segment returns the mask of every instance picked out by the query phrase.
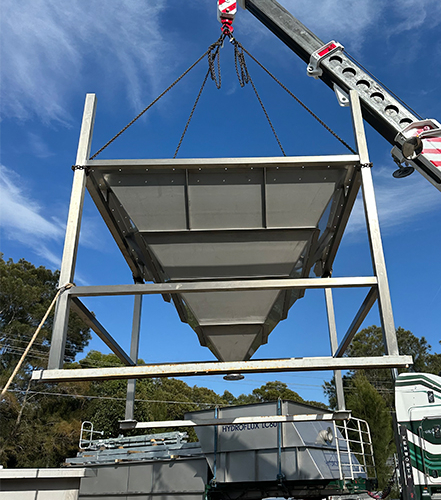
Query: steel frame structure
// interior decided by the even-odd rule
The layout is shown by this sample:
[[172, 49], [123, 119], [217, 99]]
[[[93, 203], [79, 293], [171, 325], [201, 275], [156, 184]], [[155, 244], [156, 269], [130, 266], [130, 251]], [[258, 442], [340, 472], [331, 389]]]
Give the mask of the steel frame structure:
[[[345, 409], [340, 369], [395, 368], [412, 365], [412, 357], [399, 355], [377, 212], [369, 158], [359, 98], [356, 91], [350, 91], [351, 112], [358, 155], [288, 158], [287, 162], [310, 166], [349, 164], [354, 165], [354, 177], [348, 193], [345, 210], [342, 214], [327, 258], [328, 268], [332, 264], [358, 191], [361, 184], [374, 273], [373, 277], [273, 279], [254, 279], [226, 281], [206, 281], [142, 284], [136, 282], [139, 271], [127, 256], [128, 250], [119, 232], [111, 229], [113, 236], [131, 268], [135, 278], [134, 285], [96, 286], [74, 287], [64, 292], [58, 300], [55, 314], [48, 369], [33, 372], [32, 379], [47, 382], [74, 380], [95, 380], [115, 378], [129, 379], [126, 420], [133, 419], [134, 379], [145, 377], [180, 376], [237, 373], [324, 370], [334, 370], [336, 375], [338, 404], [339, 411]], [[324, 288], [332, 356], [319, 358], [301, 358], [232, 362], [213, 362], [162, 364], [137, 366], [142, 295], [211, 292], [221, 293], [227, 291], [301, 289]], [[60, 277], [60, 286], [73, 282], [88, 169], [101, 168], [136, 168], [154, 164], [156, 168], [199, 168], [199, 160], [89, 160], [96, 106], [95, 94], [87, 94], [76, 160]], [[62, 369], [70, 307], [74, 310], [122, 361], [126, 367], [66, 370]], [[125, 352], [81, 301], [81, 296], [133, 295], [135, 300], [130, 355]], [[343, 354], [375, 302], [378, 302], [385, 347], [385, 356], [368, 358], [344, 358]], [[332, 288], [368, 287], [368, 292], [342, 341], [338, 344], [332, 296]], [[247, 159], [218, 159], [214, 160], [200, 160], [207, 168], [247, 163]], [[252, 160], [263, 165], [278, 164], [282, 169], [285, 158], [260, 158]], [[331, 273], [332, 268], [323, 271]]]

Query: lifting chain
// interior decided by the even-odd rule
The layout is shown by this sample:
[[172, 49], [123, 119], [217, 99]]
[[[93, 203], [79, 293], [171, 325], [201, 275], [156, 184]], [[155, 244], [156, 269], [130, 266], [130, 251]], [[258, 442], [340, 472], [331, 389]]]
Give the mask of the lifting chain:
[[[185, 126], [173, 158], [176, 158], [205, 85], [209, 75], [214, 82], [217, 89], [221, 89], [220, 50], [223, 46], [224, 40], [228, 37], [234, 48], [235, 69], [240, 86], [243, 87], [247, 84], [250, 83], [268, 122], [275, 138], [283, 155], [286, 156], [285, 152], [258, 92], [248, 70], [245, 58], [245, 52], [259, 66], [312, 116], [329, 132], [347, 148], [353, 155], [357, 153], [296, 96], [284, 85], [265, 67], [253, 56], [235, 39], [230, 31], [225, 30], [216, 42], [209, 46], [206, 52], [201, 56], [180, 76], [132, 120], [90, 158], [91, 161], [95, 158], [112, 143], [170, 90], [188, 73], [206, 56], [208, 57], [208, 69]], [[85, 167], [75, 165], [74, 168], [83, 168]]]
[[227, 35], [226, 33], [223, 33], [216, 43], [211, 45], [208, 50], [208, 59], [209, 73], [217, 88], [217, 89], [221, 89], [221, 79], [220, 56], [220, 50], [223, 46], [224, 41]]
[[95, 158], [105, 149], [112, 143], [135, 122], [170, 90], [186, 75], [208, 54], [210, 53], [212, 47], [220, 42], [225, 37], [222, 35], [215, 44], [211, 45], [207, 51], [201, 56], [181, 75], [166, 89], [144, 109], [131, 121], [122, 129], [100, 149], [96, 153], [89, 158], [92, 160]]
[[272, 78], [277, 83], [299, 104], [329, 132], [338, 140], [352, 153], [356, 155], [358, 153], [350, 146], [341, 138], [327, 125], [311, 110], [296, 96], [283, 84], [264, 66], [253, 56], [238, 42], [236, 42], [241, 49]]
[[258, 93], [254, 83], [248, 71], [245, 58], [244, 51], [243, 47], [241, 45], [234, 37], [230, 36], [230, 41], [234, 46], [234, 52], [236, 73], [241, 87], [245, 87], [245, 84], [250, 83], [261, 107], [269, 124], [275, 138], [283, 155], [283, 156], [287, 156], [282, 146], [278, 136], [271, 121], [264, 105]]
[[[173, 158], [176, 158], [186, 133], [203, 90], [207, 81], [209, 74], [219, 90], [221, 87], [221, 80], [220, 57], [219, 52], [223, 45], [226, 34], [222, 34], [218, 40], [210, 46], [206, 53], [208, 57], [208, 70], [206, 74], [187, 121], [174, 154]], [[216, 68], [215, 61], [217, 61], [217, 70]]]
[[220, 50], [223, 46], [223, 42], [227, 36], [234, 47], [234, 55], [236, 72], [240, 86], [243, 87], [247, 84], [250, 83], [268, 122], [275, 138], [283, 155], [286, 156], [285, 152], [258, 92], [249, 74], [245, 59], [244, 51], [243, 47], [239, 44], [227, 29], [222, 35], [218, 41], [210, 46], [208, 52], [208, 62], [209, 68], [206, 74], [186, 124], [173, 158], [176, 158], [189, 125], [209, 75], [214, 82], [217, 89], [221, 88]]

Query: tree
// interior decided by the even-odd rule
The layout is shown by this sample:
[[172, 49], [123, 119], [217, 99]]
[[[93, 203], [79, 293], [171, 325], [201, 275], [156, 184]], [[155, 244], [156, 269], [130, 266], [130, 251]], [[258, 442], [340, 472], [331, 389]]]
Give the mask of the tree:
[[390, 469], [386, 464], [388, 457], [395, 451], [395, 447], [393, 438], [392, 419], [386, 402], [370, 383], [364, 373], [359, 372], [350, 380], [346, 397], [347, 407], [351, 409], [353, 416], [359, 418], [368, 422], [370, 429], [379, 486], [383, 488], [386, 484], [390, 476]]
[[289, 400], [302, 403], [307, 404], [325, 409], [329, 409], [326, 405], [322, 403], [314, 401], [306, 401], [296, 392], [288, 388], [287, 384], [279, 381], [270, 381], [258, 388], [254, 389], [250, 395], [242, 394], [236, 398], [226, 390], [224, 394], [224, 399], [230, 403], [228, 404], [248, 404], [275, 401], [279, 399]]
[[[0, 364], [0, 382], [2, 386], [11, 371], [12, 371], [49, 306], [56, 293], [59, 279], [59, 271], [54, 272], [42, 266], [36, 267], [22, 258], [15, 264], [11, 258], [6, 263], [0, 253], [0, 349], [2, 353]], [[46, 366], [52, 328], [54, 311], [52, 311], [25, 361], [24, 372]], [[90, 340], [90, 330], [76, 315], [71, 315], [69, 321], [65, 360], [69, 362], [73, 361], [76, 355], [84, 349]]]
[[[8, 392], [0, 402], [0, 463], [7, 467], [40, 466], [58, 466], [62, 459], [76, 447], [80, 421], [76, 412], [81, 406], [75, 399], [61, 398], [55, 399], [42, 393], [61, 391], [68, 392], [67, 386], [60, 385], [55, 387], [39, 385], [39, 391], [30, 391], [29, 370], [46, 367], [50, 342], [53, 319], [52, 311]], [[6, 263], [0, 253], [0, 387], [4, 386], [56, 294], [59, 277], [59, 271], [54, 272], [41, 266], [37, 268], [22, 258], [16, 264], [10, 258]], [[65, 361], [73, 361], [76, 355], [84, 349], [90, 338], [90, 331], [79, 318], [72, 314], [68, 327], [68, 338]]]
[[[396, 331], [399, 350], [402, 355], [412, 355], [414, 362], [412, 371], [439, 374], [441, 370], [441, 354], [431, 352], [432, 348], [424, 337], [418, 338], [411, 332], [399, 326]], [[345, 356], [354, 357], [382, 356], [385, 352], [382, 331], [379, 327], [373, 325], [362, 330], [356, 334], [351, 344], [346, 351]], [[371, 369], [362, 371], [368, 380], [383, 397], [390, 408], [394, 408], [394, 383], [391, 375], [391, 371], [387, 369]], [[336, 408], [335, 382], [333, 378], [330, 382], [325, 382], [323, 387], [331, 408]], [[343, 385], [345, 393], [354, 375], [353, 371], [343, 377]]]
[[[413, 333], [400, 327], [396, 328], [397, 341], [401, 355], [412, 355], [414, 361], [413, 370], [417, 372], [422, 372], [438, 374], [441, 366], [441, 354], [435, 354], [431, 353], [432, 348], [428, 343], [424, 336], [420, 338], [416, 337]], [[373, 325], [362, 330], [356, 334], [351, 344], [347, 350], [347, 356], [352, 357], [381, 356], [385, 353], [382, 331], [379, 327]]]
[[[432, 348], [424, 337], [418, 338], [411, 332], [399, 326], [396, 331], [397, 339], [399, 350], [402, 355], [411, 355], [414, 361], [412, 371], [438, 374], [441, 366], [441, 354], [431, 353]], [[356, 334], [352, 343], [349, 347], [346, 354], [351, 357], [356, 357], [381, 356], [385, 353], [382, 331], [378, 326], [372, 325]], [[390, 370], [386, 369], [364, 370], [365, 375], [369, 381], [384, 398], [391, 409], [394, 407], [394, 384]]]
[[[367, 421], [371, 431], [380, 486], [384, 486], [388, 475], [390, 472], [386, 466], [386, 460], [396, 449], [392, 438], [393, 434], [392, 423], [390, 413], [394, 408], [394, 384], [390, 369], [372, 369], [349, 373], [343, 376], [343, 386], [347, 408], [352, 410], [353, 415]], [[413, 370], [419, 372], [424, 372], [438, 374], [441, 367], [441, 354], [431, 352], [431, 347], [424, 337], [418, 338], [409, 331], [399, 327], [396, 331], [399, 350], [401, 354], [413, 356], [414, 361]], [[382, 329], [373, 325], [356, 334], [345, 354], [347, 356], [359, 357], [380, 356], [385, 353]], [[337, 408], [335, 385], [335, 378], [325, 383], [323, 387], [331, 408]]]
[[[138, 379], [136, 386], [136, 400], [134, 416], [136, 420], [142, 421], [182, 420], [186, 412], [227, 405], [223, 398], [210, 389], [195, 386], [191, 387], [182, 381], [171, 378]], [[87, 390], [91, 398], [86, 407], [82, 419], [91, 421], [96, 429], [104, 432], [106, 436], [119, 434], [119, 422], [124, 417], [127, 380], [109, 380], [107, 381], [91, 382]], [[97, 351], [90, 351], [85, 358], [70, 366], [70, 368], [80, 367], [84, 368], [89, 367], [122, 366], [121, 361], [113, 354], [103, 354]], [[141, 358], [138, 364], [145, 364]], [[157, 432], [166, 432], [163, 428]], [[193, 431], [191, 435], [195, 438]]]

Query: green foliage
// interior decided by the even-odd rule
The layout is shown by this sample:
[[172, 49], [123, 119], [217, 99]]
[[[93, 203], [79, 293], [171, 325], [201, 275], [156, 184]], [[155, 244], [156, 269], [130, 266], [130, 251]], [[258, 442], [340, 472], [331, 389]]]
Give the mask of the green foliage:
[[[432, 348], [424, 337], [418, 338], [411, 332], [399, 326], [396, 331], [400, 354], [413, 356], [414, 363], [413, 370], [417, 372], [422, 372], [438, 374], [441, 366], [441, 354], [435, 354], [431, 353]], [[381, 328], [374, 325], [364, 329], [357, 333], [347, 351], [347, 355], [351, 357], [360, 356], [379, 356], [383, 355], [385, 351], [382, 332]]]
[[[399, 326], [396, 331], [399, 350], [402, 355], [411, 355], [415, 361], [411, 371], [439, 374], [441, 369], [441, 354], [431, 352], [432, 348], [424, 337], [418, 338], [411, 332]], [[385, 352], [382, 331], [379, 327], [373, 325], [362, 330], [356, 334], [351, 344], [346, 351], [345, 356], [354, 357], [382, 356]], [[383, 397], [390, 408], [394, 408], [394, 384], [390, 369], [372, 369], [363, 371], [366, 377], [373, 386]], [[323, 387], [325, 394], [328, 398], [329, 406], [334, 409], [337, 407], [334, 378], [331, 382], [325, 382]], [[354, 373], [343, 376], [343, 385], [346, 394], [349, 389]]]
[[[75, 450], [78, 439], [81, 406], [80, 401], [69, 397], [57, 397], [39, 394], [26, 388], [30, 370], [46, 367], [52, 328], [54, 311], [52, 311], [37, 338], [7, 394], [0, 403], [0, 463], [7, 467], [43, 466], [58, 466], [66, 456]], [[10, 258], [6, 263], [0, 253], [0, 387], [4, 386], [55, 296], [60, 274], [43, 267], [36, 267], [22, 258], [15, 264]], [[76, 355], [84, 349], [90, 338], [89, 329], [73, 314], [69, 321], [66, 354], [66, 361], [73, 361]], [[58, 392], [68, 394], [69, 390], [66, 386], [53, 387], [39, 385], [39, 392]]]
[[300, 397], [297, 393], [289, 389], [285, 383], [278, 381], [271, 381], [260, 387], [253, 390], [249, 396], [242, 395], [238, 397], [238, 402], [243, 397], [245, 403], [257, 403], [271, 401], [276, 401], [279, 399], [287, 399], [298, 402], [305, 403], [304, 399]]
[[[7, 393], [6, 397], [0, 402], [0, 413], [2, 424], [0, 428], [0, 463], [5, 467], [58, 467], [64, 460], [66, 456], [75, 454], [78, 444], [80, 421], [84, 401], [70, 397], [71, 391], [67, 384], [58, 386], [54, 389], [45, 388], [49, 394], [39, 394], [33, 391], [20, 394], [20, 400], [12, 393]], [[49, 393], [55, 393], [64, 395], [55, 397]]]
[[381, 488], [385, 486], [390, 476], [391, 470], [386, 464], [387, 460], [395, 450], [392, 426], [392, 419], [386, 402], [370, 383], [367, 378], [362, 372], [358, 372], [350, 381], [349, 385], [349, 389], [346, 399], [347, 407], [351, 409], [353, 416], [369, 422], [373, 447], [378, 480]]
[[[59, 279], [59, 271], [54, 272], [41, 266], [37, 268], [22, 258], [16, 264], [10, 258], [6, 263], [0, 254], [0, 349], [2, 353], [0, 361], [0, 382], [2, 386], [12, 371], [47, 310], [56, 293]], [[54, 311], [53, 310], [40, 332], [38, 337], [26, 359], [22, 374], [31, 369], [42, 368], [46, 366], [52, 328]], [[68, 340], [66, 346], [66, 362], [73, 361], [76, 355], [84, 349], [90, 339], [90, 331], [76, 315], [71, 315], [68, 328]]]
[[[356, 373], [349, 373], [343, 377], [343, 386], [346, 402], [346, 407], [352, 411], [354, 416], [367, 421], [371, 431], [380, 486], [384, 486], [391, 471], [386, 466], [386, 461], [395, 450], [393, 435], [392, 420], [390, 414], [394, 409], [394, 384], [390, 369], [374, 369], [372, 370], [361, 370]], [[413, 371], [439, 374], [441, 367], [441, 354], [431, 352], [431, 347], [424, 337], [418, 338], [409, 331], [399, 327], [396, 331], [400, 354], [413, 356], [414, 362]], [[355, 336], [345, 355], [355, 357], [381, 356], [385, 352], [382, 329], [374, 325], [360, 331]], [[323, 387], [331, 408], [336, 410], [337, 404], [335, 386], [335, 378], [325, 383]]]

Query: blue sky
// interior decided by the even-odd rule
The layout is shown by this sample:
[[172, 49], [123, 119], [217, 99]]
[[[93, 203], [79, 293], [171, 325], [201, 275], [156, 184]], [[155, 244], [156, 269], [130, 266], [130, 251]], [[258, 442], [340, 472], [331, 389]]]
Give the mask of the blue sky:
[[[186, 3], [159, 0], [155, 3], [138, 0], [105, 1], [2, 0], [1, 131], [1, 250], [6, 258], [23, 259], [55, 269], [59, 268], [74, 164], [85, 93], [97, 93], [98, 105], [92, 151], [96, 151], [201, 55], [220, 35], [214, 0]], [[441, 119], [439, 84], [441, 77], [441, 3], [437, 0], [331, 0], [286, 0], [280, 2], [324, 41], [334, 39], [343, 44], [348, 52], [424, 118]], [[439, 265], [441, 194], [417, 173], [403, 180], [392, 179], [391, 145], [366, 126], [396, 324], [426, 338], [438, 353], [440, 349], [441, 269]], [[180, 151], [180, 157], [276, 156], [280, 152], [250, 86], [239, 88], [234, 69], [232, 47], [227, 42], [221, 53], [223, 87], [218, 91], [209, 80]], [[239, 9], [235, 24], [235, 38], [340, 135], [353, 145], [349, 109], [340, 108], [332, 92], [322, 82], [306, 77], [306, 65], [247, 12]], [[207, 68], [205, 60], [159, 103], [98, 158], [163, 158], [172, 157]], [[288, 155], [345, 154], [344, 148], [283, 93], [251, 60], [248, 68]], [[144, 298], [140, 356], [147, 362], [210, 360], [214, 358], [208, 349], [200, 347], [195, 334], [188, 325], [180, 323], [175, 309], [158, 298]], [[293, 306], [288, 320], [279, 324], [256, 358], [329, 355], [323, 292], [310, 291]], [[75, 282], [79, 284], [131, 283], [131, 274], [87, 194]], [[294, 375], [251, 375], [241, 382], [224, 382], [221, 377], [188, 378], [186, 382], [240, 394], [273, 379], [282, 380], [307, 399], [323, 400], [321, 385], [328, 372]], [[334, 276], [370, 275], [371, 265], [361, 205], [358, 201], [334, 267]], [[132, 299], [90, 299], [87, 304], [111, 333], [129, 349]], [[337, 325], [342, 338], [364, 295], [343, 291], [335, 294]], [[379, 324], [376, 306], [363, 325]], [[107, 352], [98, 338], [89, 347]]]

